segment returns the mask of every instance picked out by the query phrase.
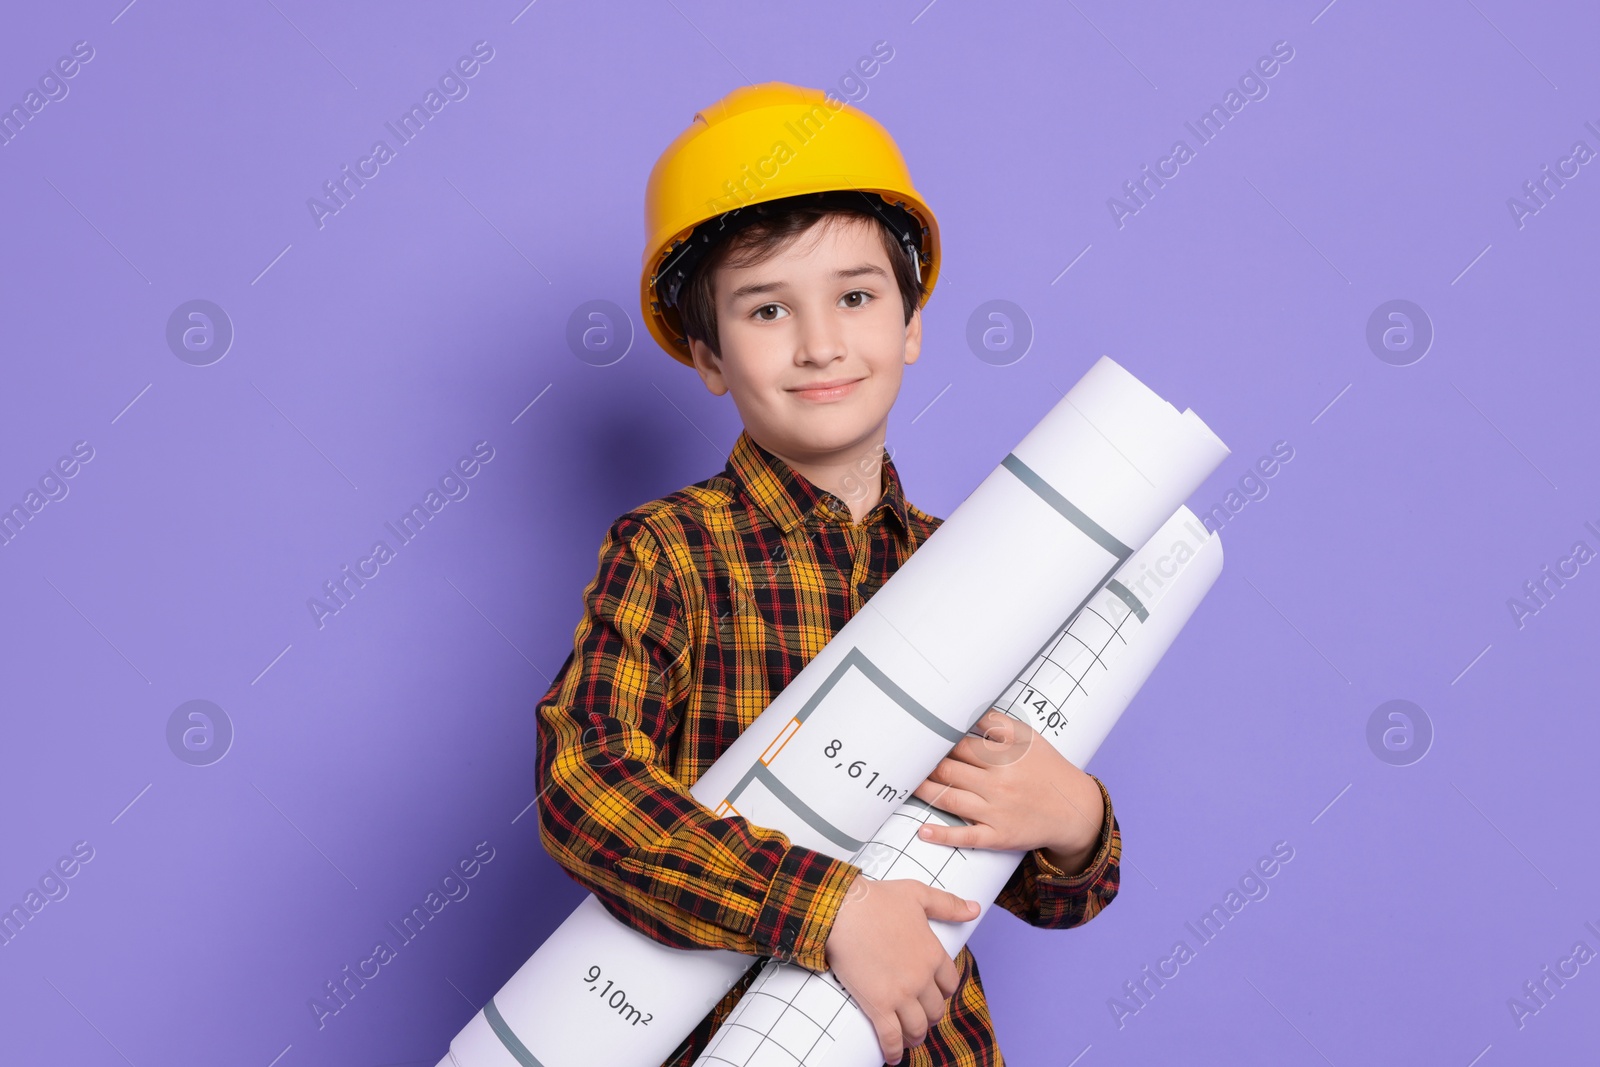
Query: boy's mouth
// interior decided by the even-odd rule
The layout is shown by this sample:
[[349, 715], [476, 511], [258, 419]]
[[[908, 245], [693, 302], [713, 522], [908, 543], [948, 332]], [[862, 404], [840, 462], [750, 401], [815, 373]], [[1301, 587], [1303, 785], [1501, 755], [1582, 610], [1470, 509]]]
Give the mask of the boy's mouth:
[[840, 378], [810, 384], [789, 390], [802, 398], [821, 401], [837, 399], [849, 394], [861, 379]]

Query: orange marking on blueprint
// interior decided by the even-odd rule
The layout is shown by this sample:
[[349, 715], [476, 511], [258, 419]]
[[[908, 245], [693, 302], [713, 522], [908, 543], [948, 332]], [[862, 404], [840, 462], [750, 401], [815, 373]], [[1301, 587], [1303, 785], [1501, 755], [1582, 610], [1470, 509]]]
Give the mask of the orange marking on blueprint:
[[766, 765], [770, 765], [784, 746], [800, 727], [800, 721], [796, 718], [792, 718], [760, 757], [760, 762]]

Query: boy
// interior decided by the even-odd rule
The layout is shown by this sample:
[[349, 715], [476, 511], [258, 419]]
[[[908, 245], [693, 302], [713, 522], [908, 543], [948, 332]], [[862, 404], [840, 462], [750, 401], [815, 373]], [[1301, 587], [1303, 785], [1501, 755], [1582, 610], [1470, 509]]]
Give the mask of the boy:
[[[1001, 1065], [977, 964], [966, 947], [952, 961], [932, 933], [928, 920], [969, 921], [979, 905], [911, 879], [871, 880], [855, 865], [791, 843], [782, 832], [714, 815], [688, 792], [702, 773], [942, 522], [909, 504], [884, 445], [888, 413], [921, 346], [921, 311], [938, 273], [938, 232], [887, 132], [872, 119], [815, 91], [774, 82], [739, 90], [702, 112], [656, 163], [649, 182], [643, 304], [653, 335], [716, 395], [730, 394], [744, 425], [723, 472], [624, 514], [607, 529], [571, 654], [538, 707], [541, 838], [548, 852], [617, 917], [654, 940], [681, 948], [723, 948], [832, 971], [874, 1023], [886, 1063]], [[1014, 720], [991, 710], [951, 752], [914, 794], [973, 825], [925, 829], [927, 841], [1028, 852], [997, 903], [1035, 926], [1064, 929], [1088, 921], [1116, 896], [1121, 835], [1104, 787]], [[758, 971], [752, 967], [664, 1065], [691, 1065]]]

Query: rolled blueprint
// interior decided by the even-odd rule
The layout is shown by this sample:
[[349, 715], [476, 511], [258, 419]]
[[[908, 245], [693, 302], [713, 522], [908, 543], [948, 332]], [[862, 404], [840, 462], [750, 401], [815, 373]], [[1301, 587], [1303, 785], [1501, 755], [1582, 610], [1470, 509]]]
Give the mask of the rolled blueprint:
[[[844, 860], [858, 852], [1047, 641], [1215, 469], [1229, 451], [1193, 411], [1180, 412], [1103, 355], [690, 788], [695, 799], [717, 814], [783, 832], [792, 842]], [[660, 944], [620, 922], [591, 896], [563, 923], [454, 1040], [442, 1066], [657, 1067], [757, 959], [729, 950], [684, 951]]]
[[[1221, 537], [1207, 532], [1188, 507], [1182, 507], [1156, 532], [1055, 636], [994, 704], [997, 709], [1027, 724], [1080, 768], [1088, 762], [1221, 572]], [[741, 997], [696, 1062], [698, 1067], [878, 1067], [884, 1061], [873, 1026], [831, 972], [816, 973], [798, 965], [771, 960]], [[927, 821], [962, 826], [966, 821], [911, 797], [852, 859], [871, 878], [910, 878], [980, 902], [979, 916], [964, 923], [934, 921], [929, 925], [954, 958], [1023, 859], [1023, 852], [953, 847], [922, 841], [916, 833]]]

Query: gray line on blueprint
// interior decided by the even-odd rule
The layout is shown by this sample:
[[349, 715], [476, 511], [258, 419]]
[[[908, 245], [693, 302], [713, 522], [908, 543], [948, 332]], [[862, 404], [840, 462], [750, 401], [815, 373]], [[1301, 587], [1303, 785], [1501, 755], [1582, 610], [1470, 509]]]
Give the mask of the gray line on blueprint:
[[544, 1067], [541, 1063], [531, 1052], [503, 1018], [492, 996], [483, 1010], [486, 1020], [508, 1054], [524, 1067]]
[[1136, 614], [1141, 622], [1147, 621], [1149, 613], [1141, 601], [1124, 585], [1113, 577], [1107, 584], [1108, 588], [1128, 605]]
[[787, 807], [815, 830], [837, 844], [854, 852], [864, 847], [866, 842], [851, 837], [809, 806], [779, 780], [767, 765], [758, 761], [742, 779], [728, 797], [730, 802], [736, 798], [750, 781], [759, 780]]
[[[920, 797], [914, 795], [909, 797], [902, 807], [908, 806], [920, 809], [931, 817], [944, 816], [947, 821], [943, 825], [952, 826], [967, 825], [966, 820], [937, 808]], [[891, 817], [915, 818], [898, 809]], [[928, 819], [924, 818], [915, 820], [924, 824]]]
[[845, 653], [840, 662], [794, 716], [797, 721], [804, 722], [827, 694], [841, 680], [851, 667], [855, 667], [886, 695], [895, 701], [906, 713], [936, 734], [953, 742], [959, 740], [965, 732], [952, 726], [931, 712], [896, 683], [858, 647], [853, 647]]
[[1008, 453], [1000, 464], [1012, 472], [1021, 482], [1063, 516], [1121, 561], [1125, 561], [1132, 554], [1133, 549], [1125, 545], [1078, 508], [1013, 453]]

